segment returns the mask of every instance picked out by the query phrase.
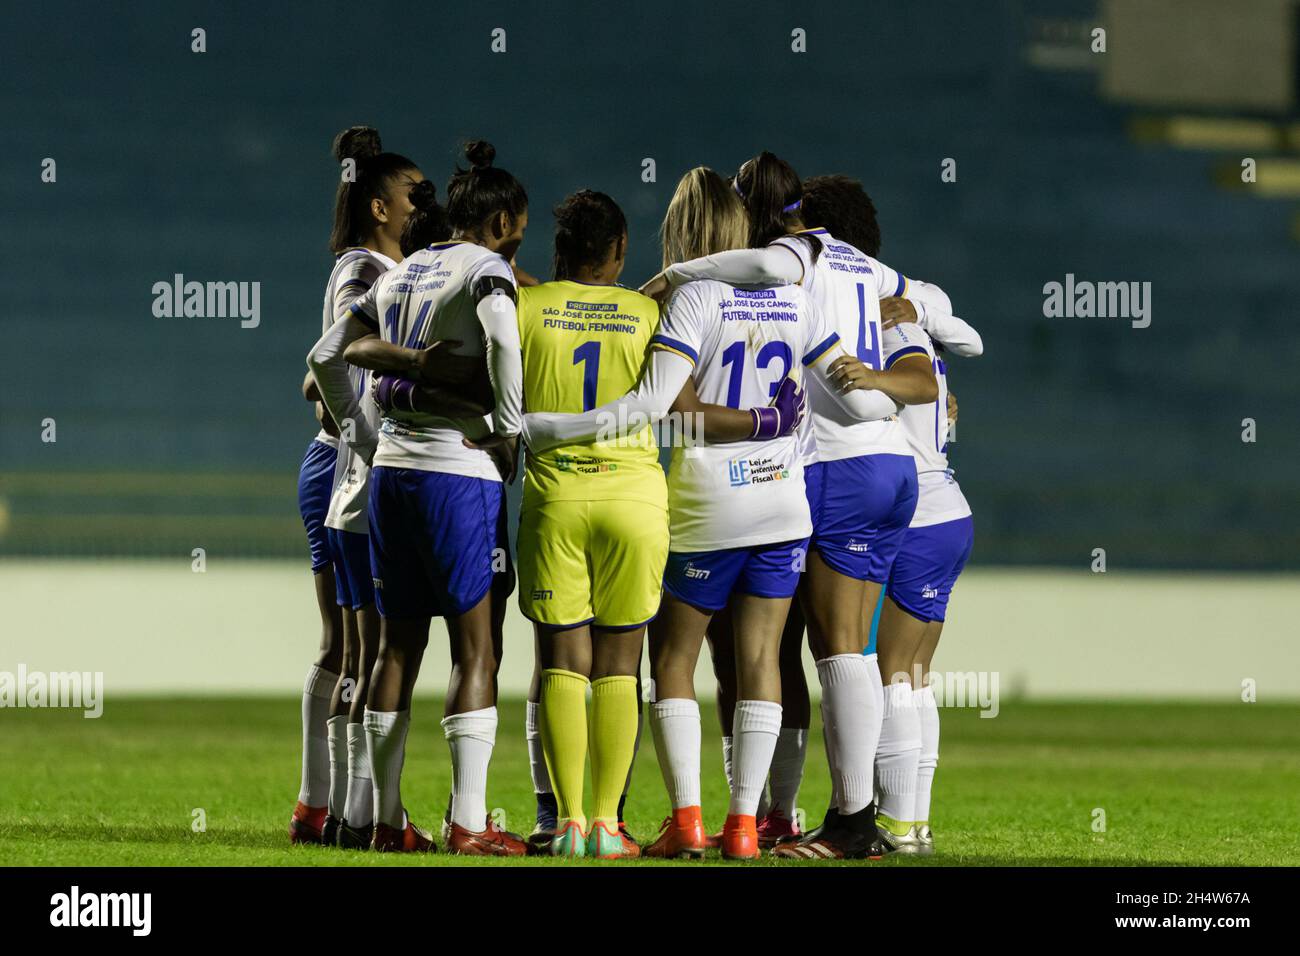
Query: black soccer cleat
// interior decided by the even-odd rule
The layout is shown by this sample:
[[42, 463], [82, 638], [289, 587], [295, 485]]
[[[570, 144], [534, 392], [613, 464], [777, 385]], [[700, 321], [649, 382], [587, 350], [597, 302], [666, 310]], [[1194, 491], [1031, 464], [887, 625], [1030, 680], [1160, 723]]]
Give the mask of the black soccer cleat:
[[826, 822], [820, 827], [795, 841], [780, 844], [771, 851], [772, 856], [784, 859], [815, 860], [846, 859], [881, 859], [887, 851], [877, 835], [874, 804], [870, 804], [862, 810], [850, 815], [842, 815], [836, 810], [828, 813]]
[[332, 815], [327, 814], [321, 832], [321, 843], [326, 846], [336, 846], [338, 841], [338, 836], [342, 821], [338, 818]]
[[359, 850], [366, 850], [370, 849], [373, 833], [373, 824], [366, 825], [361, 827], [354, 827], [342, 820], [339, 825], [336, 845], [342, 849]]

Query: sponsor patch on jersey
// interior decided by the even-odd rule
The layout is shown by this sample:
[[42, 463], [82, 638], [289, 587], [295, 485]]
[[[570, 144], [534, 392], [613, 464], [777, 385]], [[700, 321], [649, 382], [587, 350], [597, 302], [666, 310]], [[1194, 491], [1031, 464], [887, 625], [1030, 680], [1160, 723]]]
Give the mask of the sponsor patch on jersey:
[[786, 479], [790, 477], [789, 466], [783, 462], [777, 462], [767, 457], [747, 458], [731, 459], [726, 462], [729, 484], [734, 488]]

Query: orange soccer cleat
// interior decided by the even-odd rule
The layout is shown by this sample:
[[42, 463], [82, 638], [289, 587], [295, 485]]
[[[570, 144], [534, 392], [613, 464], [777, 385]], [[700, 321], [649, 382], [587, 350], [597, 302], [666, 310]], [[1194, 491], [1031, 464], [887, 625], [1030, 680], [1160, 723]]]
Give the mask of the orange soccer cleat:
[[328, 812], [327, 807], [310, 807], [298, 801], [292, 814], [288, 829], [291, 844], [314, 844], [318, 845], [322, 843], [322, 834]]
[[371, 849], [376, 852], [413, 852], [436, 853], [437, 849], [429, 833], [411, 822], [408, 818], [404, 829], [398, 829], [379, 822], [375, 827], [371, 845]]
[[619, 826], [619, 834], [622, 840], [624, 848], [623, 856], [627, 858], [636, 858], [640, 857], [642, 853], [642, 849], [630, 833], [625, 822], [620, 821]]
[[705, 856], [706, 842], [700, 806], [691, 806], [674, 809], [671, 817], [664, 820], [657, 840], [644, 850], [645, 857], [660, 858], [680, 858], [701, 859]]
[[736, 860], [757, 859], [760, 854], [756, 821], [754, 815], [729, 814], [723, 828], [720, 848], [724, 858]]
[[494, 822], [488, 819], [484, 830], [477, 832], [471, 831], [453, 822], [445, 826], [446, 847], [449, 852], [460, 855], [481, 856], [523, 856], [527, 852], [528, 844], [521, 836], [498, 828]]

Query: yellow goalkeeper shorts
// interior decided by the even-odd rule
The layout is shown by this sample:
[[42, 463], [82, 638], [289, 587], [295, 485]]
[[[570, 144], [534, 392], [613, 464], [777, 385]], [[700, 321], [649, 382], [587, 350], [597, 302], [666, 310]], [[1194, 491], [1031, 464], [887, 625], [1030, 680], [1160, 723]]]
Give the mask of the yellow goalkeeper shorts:
[[657, 613], [669, 543], [668, 509], [637, 500], [559, 500], [523, 508], [517, 546], [520, 606], [525, 616], [540, 624], [561, 628], [589, 623], [606, 628], [633, 627], [647, 622]]

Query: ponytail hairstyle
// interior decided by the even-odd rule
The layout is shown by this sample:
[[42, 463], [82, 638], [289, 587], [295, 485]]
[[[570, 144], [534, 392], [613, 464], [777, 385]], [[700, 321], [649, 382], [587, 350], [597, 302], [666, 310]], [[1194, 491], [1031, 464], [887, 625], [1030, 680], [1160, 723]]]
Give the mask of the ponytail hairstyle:
[[409, 197], [414, 209], [404, 225], [400, 239], [400, 249], [404, 257], [430, 245], [450, 238], [451, 230], [445, 209], [437, 202], [436, 187], [431, 180], [421, 180], [412, 186]]
[[332, 149], [335, 161], [340, 164], [351, 159], [355, 164], [352, 179], [341, 179], [336, 192], [333, 221], [329, 244], [331, 252], [337, 254], [348, 248], [361, 245], [373, 229], [375, 221], [370, 211], [373, 199], [389, 201], [391, 197], [391, 180], [400, 173], [417, 169], [416, 164], [404, 156], [383, 151], [378, 131], [372, 127], [354, 126], [339, 133], [334, 139]]
[[[748, 245], [752, 248], [762, 248], [774, 240], [790, 233], [790, 227], [802, 221], [799, 213], [803, 198], [802, 183], [796, 172], [788, 163], [768, 151], [764, 151], [742, 164], [732, 181], [733, 188], [744, 203], [750, 219]], [[812, 249], [812, 258], [815, 262], [821, 250], [821, 243], [813, 236], [799, 236], [809, 242]]]
[[598, 265], [605, 261], [611, 251], [626, 235], [627, 226], [624, 214], [615, 201], [604, 193], [583, 189], [569, 196], [552, 211], [556, 219], [555, 250], [553, 265], [554, 278], [559, 280], [572, 278], [581, 267]]
[[723, 251], [745, 248], [748, 225], [745, 210], [738, 196], [721, 176], [710, 168], [701, 166], [688, 171], [680, 180], [666, 212], [660, 231], [662, 244], [663, 267]]
[[850, 244], [869, 256], [878, 257], [881, 244], [881, 235], [876, 208], [859, 181], [843, 175], [829, 175], [808, 178], [804, 183], [803, 219], [811, 227], [824, 227], [834, 237]]
[[496, 154], [495, 146], [485, 141], [471, 141], [464, 146], [464, 155], [471, 165], [466, 171], [457, 167], [448, 184], [447, 214], [452, 229], [458, 232], [470, 231], [478, 228], [492, 215], [504, 212], [514, 221], [528, 208], [528, 198], [523, 186], [511, 173], [492, 165]]

